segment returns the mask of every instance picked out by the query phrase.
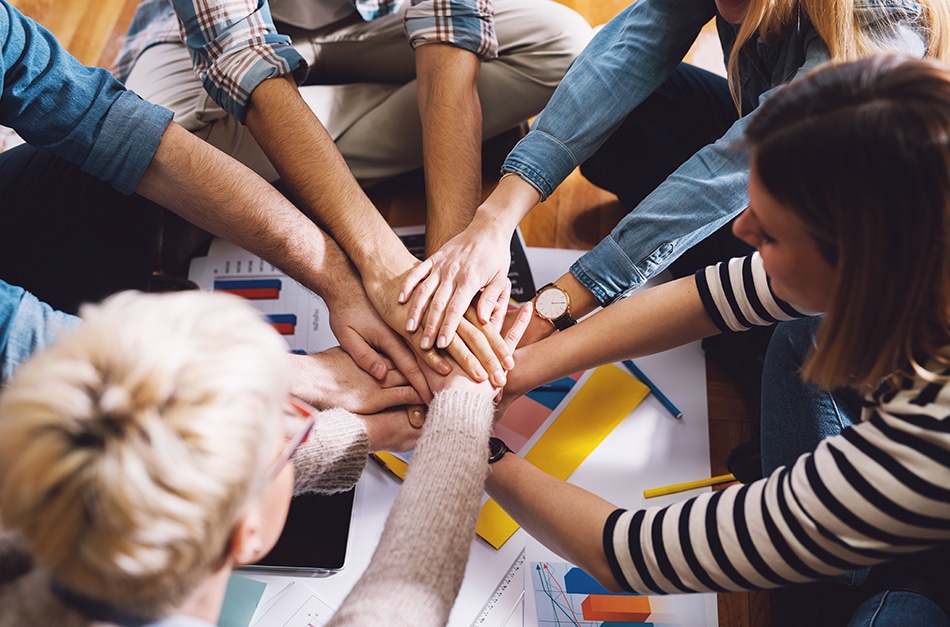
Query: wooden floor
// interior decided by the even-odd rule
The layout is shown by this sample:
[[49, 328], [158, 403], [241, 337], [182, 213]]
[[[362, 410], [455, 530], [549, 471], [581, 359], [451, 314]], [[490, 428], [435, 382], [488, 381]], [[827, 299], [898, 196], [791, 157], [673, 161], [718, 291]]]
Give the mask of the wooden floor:
[[[601, 240], [625, 213], [612, 195], [590, 184], [576, 171], [558, 189], [548, 200], [534, 209], [521, 225], [526, 242], [530, 246], [588, 249]], [[62, 44], [85, 64], [110, 67], [133, 14], [138, 0], [11, 0], [12, 4], [54, 32]], [[725, 458], [732, 447], [751, 438], [753, 428], [749, 409], [734, 386], [711, 365], [707, 365], [708, 385], [711, 474], [725, 474]], [[419, 223], [425, 209], [421, 174], [411, 173], [372, 189], [371, 196], [381, 211], [394, 226]], [[719, 595], [719, 624], [725, 627], [767, 627], [771, 622], [767, 593], [732, 593]], [[604, 23], [629, 4], [629, 0], [557, 0], [582, 13], [592, 25]], [[687, 59], [714, 71], [721, 71], [721, 52], [714, 32], [707, 28]], [[486, 172], [486, 193], [492, 184], [491, 172]], [[0, 150], [5, 139], [0, 135]]]

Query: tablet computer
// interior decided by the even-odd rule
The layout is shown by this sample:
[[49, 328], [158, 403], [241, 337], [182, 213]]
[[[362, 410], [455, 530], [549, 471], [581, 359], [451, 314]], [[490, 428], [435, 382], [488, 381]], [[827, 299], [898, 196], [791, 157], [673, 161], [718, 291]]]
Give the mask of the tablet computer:
[[284, 529], [273, 549], [257, 563], [242, 568], [260, 571], [311, 576], [329, 575], [343, 568], [347, 549], [355, 492], [355, 487], [348, 491], [330, 495], [309, 493], [295, 496], [292, 500]]

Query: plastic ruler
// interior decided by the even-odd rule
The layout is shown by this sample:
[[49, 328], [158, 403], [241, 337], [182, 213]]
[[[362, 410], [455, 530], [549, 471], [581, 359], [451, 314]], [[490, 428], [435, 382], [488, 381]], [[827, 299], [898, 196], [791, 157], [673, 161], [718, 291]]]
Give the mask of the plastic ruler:
[[[519, 607], [524, 595], [525, 588], [523, 571], [525, 562], [525, 551], [522, 549], [518, 556], [501, 580], [473, 623], [471, 627], [503, 627], [507, 625], [515, 610]], [[518, 621], [514, 624], [521, 625], [522, 621]]]

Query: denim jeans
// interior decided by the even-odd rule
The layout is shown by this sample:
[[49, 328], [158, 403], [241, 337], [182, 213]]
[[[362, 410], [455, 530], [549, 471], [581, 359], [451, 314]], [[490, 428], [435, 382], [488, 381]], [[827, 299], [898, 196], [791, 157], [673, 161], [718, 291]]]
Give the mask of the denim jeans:
[[[778, 467], [793, 464], [801, 455], [813, 451], [822, 439], [836, 435], [860, 418], [860, 395], [850, 388], [827, 391], [802, 381], [800, 368], [814, 344], [820, 316], [781, 323], [775, 329], [765, 357], [762, 386], [761, 438], [763, 471], [767, 475]], [[841, 600], [857, 598], [859, 603], [851, 615], [849, 626], [950, 626], [950, 621], [939, 605], [932, 598], [940, 600], [938, 585], [942, 583], [941, 566], [947, 562], [937, 556], [948, 553], [947, 549], [940, 548], [830, 578], [823, 582], [829, 585], [861, 586], [866, 592], [864, 600], [851, 589], [841, 594]], [[794, 589], [773, 596], [782, 610], [773, 607], [773, 615], [783, 612], [809, 612], [815, 608], [801, 608], [809, 602], [796, 597]], [[798, 617], [787, 624], [828, 624]], [[827, 617], [819, 607], [817, 613]]]

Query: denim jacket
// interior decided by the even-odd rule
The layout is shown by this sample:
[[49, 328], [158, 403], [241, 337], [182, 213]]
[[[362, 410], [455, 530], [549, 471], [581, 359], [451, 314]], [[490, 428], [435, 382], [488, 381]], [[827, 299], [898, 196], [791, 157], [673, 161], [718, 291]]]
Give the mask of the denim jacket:
[[0, 280], [0, 382], [6, 382], [17, 367], [33, 353], [49, 345], [59, 333], [76, 327], [79, 323], [79, 318], [54, 310], [20, 287], [12, 286]]
[[52, 34], [8, 4], [6, 0], [0, 0], [0, 59], [3, 69], [0, 97], [0, 123], [14, 129], [31, 145], [48, 148], [96, 177], [110, 182], [119, 192], [132, 193], [150, 162], [172, 117], [171, 112], [146, 102], [125, 88], [103, 69], [85, 67], [61, 47]]
[[[726, 59], [734, 45], [737, 27], [718, 18], [713, 0], [638, 0], [609, 22], [576, 60], [526, 137], [514, 148], [503, 165], [503, 172], [516, 172], [547, 197], [579, 165], [591, 156], [625, 118], [673, 73], [706, 23], [714, 17]], [[601, 243], [571, 266], [571, 271], [604, 306], [628, 294], [663, 269], [684, 251], [726, 223], [747, 206], [748, 152], [736, 142], [743, 137], [746, 118], [740, 118], [722, 138], [698, 151], [629, 213]], [[767, 44], [755, 37], [745, 44], [738, 65], [743, 102], [758, 104], [776, 88], [831, 58], [828, 49], [804, 14], [777, 43]], [[924, 33], [914, 24], [922, 12], [915, 0], [855, 0], [861, 24], [875, 31], [884, 16], [899, 18], [899, 28], [880, 34], [880, 49], [922, 56], [926, 48]]]

